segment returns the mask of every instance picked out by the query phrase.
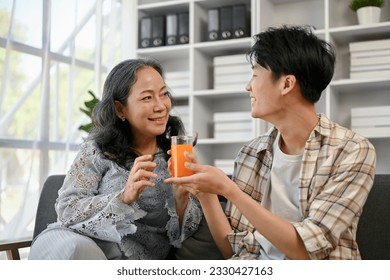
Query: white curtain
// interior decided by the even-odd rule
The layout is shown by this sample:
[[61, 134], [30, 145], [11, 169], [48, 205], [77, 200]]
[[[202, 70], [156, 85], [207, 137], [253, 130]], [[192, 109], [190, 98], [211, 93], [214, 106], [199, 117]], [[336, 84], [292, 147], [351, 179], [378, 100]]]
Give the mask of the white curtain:
[[[134, 56], [131, 52], [135, 47], [129, 48], [128, 10], [134, 10], [135, 1], [125, 0], [1, 0], [0, 5], [0, 15], [2, 23], [0, 27], [0, 194], [0, 241], [31, 238], [35, 221], [35, 213], [41, 187], [48, 175], [66, 173], [77, 152], [78, 146], [86, 134], [77, 127], [90, 121], [80, 110], [89, 99], [88, 90], [92, 90], [97, 96], [101, 95], [103, 81], [110, 68], [123, 59]], [[135, 43], [136, 34], [132, 34]]]

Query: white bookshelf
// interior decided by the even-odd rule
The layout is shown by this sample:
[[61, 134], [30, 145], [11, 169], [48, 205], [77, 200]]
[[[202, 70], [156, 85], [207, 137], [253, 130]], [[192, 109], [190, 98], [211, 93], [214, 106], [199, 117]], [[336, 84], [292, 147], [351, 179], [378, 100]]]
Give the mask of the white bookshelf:
[[[213, 90], [213, 58], [217, 56], [244, 54], [252, 44], [252, 37], [207, 42], [207, 12], [209, 8], [238, 4], [245, 4], [250, 14], [251, 36], [271, 26], [279, 26], [283, 24], [306, 24], [314, 26], [316, 34], [332, 44], [336, 51], [336, 68], [333, 80], [316, 105], [318, 111], [326, 114], [335, 121], [346, 127], [351, 127], [351, 108], [357, 107], [380, 106], [390, 106], [390, 78], [350, 80], [349, 75], [350, 66], [349, 43], [361, 41], [386, 39], [390, 38], [390, 4], [388, 0], [382, 11], [380, 23], [368, 26], [358, 25], [356, 14], [348, 8], [350, 0], [206, 0], [138, 0], [136, 7], [138, 18], [133, 20], [138, 26], [138, 19], [143, 16], [185, 11], [189, 13], [189, 44], [141, 49], [137, 49], [137, 56], [151, 56], [157, 58], [162, 64], [167, 72], [189, 71], [189, 93], [173, 92], [178, 104], [189, 106], [189, 130], [199, 132], [199, 140], [195, 150], [203, 163], [212, 164], [217, 160], [233, 159], [242, 145], [251, 139], [213, 139], [212, 124], [214, 112], [239, 111], [250, 110], [250, 100], [244, 88], [249, 79], [241, 81], [242, 90]], [[377, 173], [390, 173], [390, 138], [386, 137], [369, 138], [376, 148], [378, 157]], [[253, 120], [253, 137], [264, 133], [270, 125], [260, 120]], [[138, 33], [133, 37], [138, 40]]]

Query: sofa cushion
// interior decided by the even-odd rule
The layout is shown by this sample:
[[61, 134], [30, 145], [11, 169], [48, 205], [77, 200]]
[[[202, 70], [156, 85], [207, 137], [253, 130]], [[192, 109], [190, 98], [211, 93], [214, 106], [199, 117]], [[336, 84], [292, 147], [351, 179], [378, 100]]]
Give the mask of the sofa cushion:
[[368, 260], [368, 259], [377, 260], [381, 259], [386, 260], [390, 260], [390, 174], [383, 175], [377, 174], [374, 179], [374, 184], [371, 190], [364, 206], [361, 218], [360, 218], [357, 230], [357, 241], [362, 258]]
[[[182, 243], [182, 247], [175, 250], [174, 254], [175, 259], [182, 260], [220, 260], [224, 259], [222, 255], [216, 245], [209, 230], [208, 225], [204, 216], [203, 217], [197, 231], [193, 235], [188, 238]], [[226, 201], [221, 201], [221, 206], [224, 208], [226, 204]]]

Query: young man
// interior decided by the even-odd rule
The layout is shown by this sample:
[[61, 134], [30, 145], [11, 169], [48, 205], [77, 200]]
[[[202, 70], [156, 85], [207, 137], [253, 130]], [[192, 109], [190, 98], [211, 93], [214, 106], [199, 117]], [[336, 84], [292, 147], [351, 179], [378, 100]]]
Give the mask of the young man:
[[[335, 56], [330, 45], [316, 37], [308, 28], [296, 26], [284, 26], [280, 28], [271, 28], [255, 36], [255, 43], [249, 52], [249, 57], [253, 67], [253, 75], [246, 88], [250, 96], [253, 118], [260, 118], [273, 124], [273, 128], [264, 135], [256, 138], [242, 148], [235, 161], [235, 169], [231, 180], [220, 170], [214, 167], [200, 164], [194, 154], [186, 154], [191, 163], [186, 166], [196, 172], [193, 176], [179, 178], [168, 178], [167, 182], [180, 185], [198, 197], [213, 237], [222, 254], [227, 258], [254, 259], [360, 259], [356, 236], [357, 225], [365, 202], [372, 186], [375, 173], [376, 157], [374, 147], [367, 139], [331, 121], [324, 114], [316, 114], [315, 104], [331, 80], [334, 72]], [[224, 213], [219, 204], [217, 195], [223, 195], [229, 202]]]

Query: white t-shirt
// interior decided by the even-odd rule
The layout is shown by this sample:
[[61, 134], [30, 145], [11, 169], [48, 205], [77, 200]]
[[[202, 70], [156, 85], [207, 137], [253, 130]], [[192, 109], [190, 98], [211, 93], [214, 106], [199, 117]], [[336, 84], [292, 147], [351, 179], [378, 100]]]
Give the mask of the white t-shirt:
[[[282, 152], [279, 145], [280, 139], [280, 135], [279, 132], [274, 144], [274, 156], [271, 171], [270, 183], [265, 191], [262, 206], [274, 214], [290, 222], [296, 222], [302, 220], [301, 213], [299, 207], [299, 177], [302, 158], [303, 154], [297, 155], [289, 155]], [[286, 256], [281, 252], [271, 243], [258, 232], [255, 230], [254, 235], [256, 239], [261, 245], [262, 249], [259, 259], [286, 259]]]

